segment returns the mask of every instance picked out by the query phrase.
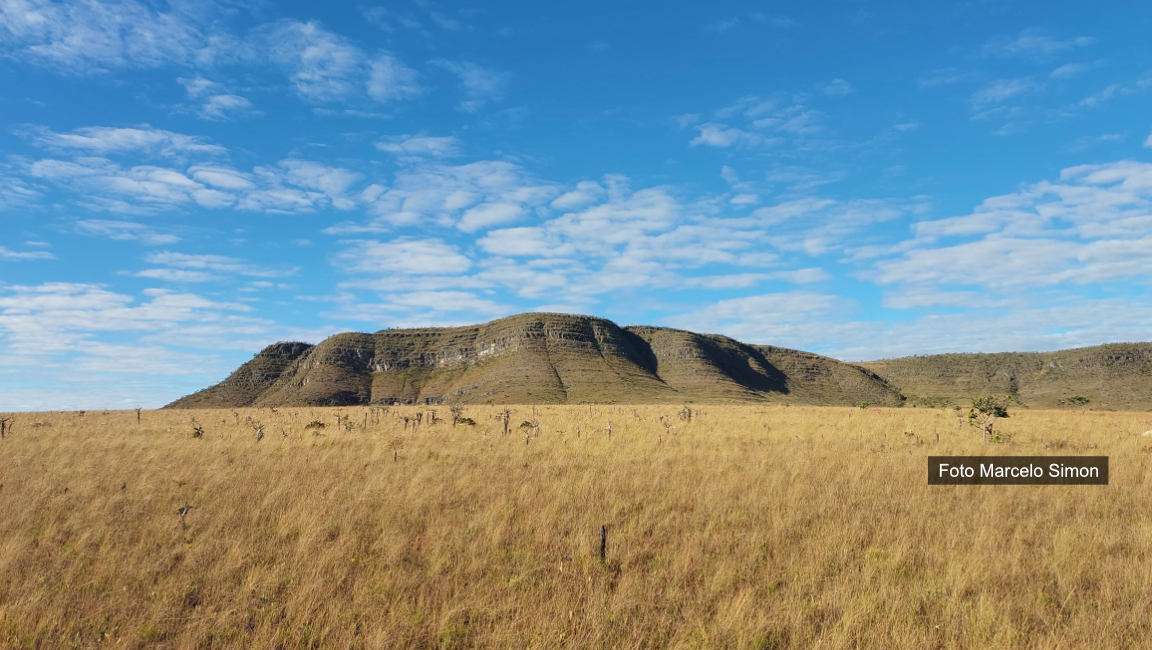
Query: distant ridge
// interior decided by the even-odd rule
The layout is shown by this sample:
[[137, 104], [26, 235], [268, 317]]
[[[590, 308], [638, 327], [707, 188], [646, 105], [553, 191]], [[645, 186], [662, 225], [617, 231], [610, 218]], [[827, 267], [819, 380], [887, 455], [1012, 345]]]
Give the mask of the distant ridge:
[[1011, 395], [1024, 405], [1037, 408], [1072, 408], [1069, 397], [1082, 396], [1091, 399], [1086, 408], [1116, 410], [1152, 410], [1152, 343], [1112, 343], [1097, 346], [1039, 353], [950, 354], [880, 360], [857, 364], [883, 377], [908, 397], [909, 405], [967, 405], [969, 397], [983, 395]]
[[865, 401], [875, 405], [899, 406], [904, 398], [882, 378], [866, 368], [810, 353], [771, 346], [748, 345], [727, 337], [652, 326], [621, 327], [604, 318], [532, 312], [467, 327], [383, 330], [375, 333], [341, 333], [314, 345], [293, 342], [270, 345], [218, 384], [173, 402], [166, 408], [224, 408], [258, 406], [478, 403], [575, 404], [579, 403], [786, 402], [801, 404], [856, 405]]

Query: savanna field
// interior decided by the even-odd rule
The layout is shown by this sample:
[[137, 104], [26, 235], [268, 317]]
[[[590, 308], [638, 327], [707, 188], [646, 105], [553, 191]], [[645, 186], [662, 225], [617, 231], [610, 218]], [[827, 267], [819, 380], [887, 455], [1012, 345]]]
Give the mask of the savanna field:
[[[465, 406], [455, 427], [449, 407], [416, 406], [157, 411], [70, 412], [10, 414], [0, 449], [0, 647], [7, 648], [1104, 648], [1152, 648], [1152, 436], [1152, 413], [1015, 410], [995, 427], [1010, 440], [988, 445], [950, 409], [690, 405], [691, 419], [680, 406], [510, 406], [506, 433], [502, 406]], [[927, 486], [927, 455], [1108, 455], [1110, 486]], [[604, 560], [600, 558], [601, 526], [607, 533]]]

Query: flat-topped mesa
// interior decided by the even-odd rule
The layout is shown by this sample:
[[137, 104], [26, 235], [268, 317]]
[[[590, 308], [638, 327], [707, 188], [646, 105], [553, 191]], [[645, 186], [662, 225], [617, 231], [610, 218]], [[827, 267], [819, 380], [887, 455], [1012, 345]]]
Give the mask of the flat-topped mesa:
[[[466, 327], [380, 330], [374, 333], [346, 333], [335, 335], [312, 347], [305, 344], [276, 344], [265, 349], [221, 383], [172, 403], [171, 407], [386, 404], [391, 403], [616, 403], [811, 401], [845, 404], [858, 403], [866, 393], [875, 403], [899, 403], [899, 394], [871, 374], [854, 389], [815, 379], [792, 380], [759, 349], [726, 337], [648, 326], [623, 328], [604, 318], [533, 312]], [[844, 374], [861, 374], [863, 370], [820, 356], [822, 364], [844, 366]], [[812, 391], [813, 380], [820, 384], [821, 391]]]

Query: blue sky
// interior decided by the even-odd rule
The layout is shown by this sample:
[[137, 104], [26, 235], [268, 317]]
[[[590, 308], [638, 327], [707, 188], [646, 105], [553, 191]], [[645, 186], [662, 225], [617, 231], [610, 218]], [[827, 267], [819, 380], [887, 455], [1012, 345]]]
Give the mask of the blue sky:
[[317, 341], [339, 331], [474, 323], [532, 310], [595, 314], [623, 324], [653, 324], [727, 334], [744, 341], [800, 348], [848, 360], [957, 351], [1045, 350], [1152, 338], [1152, 47], [1152, 11], [1145, 2], [771, 3], [463, 3], [63, 2], [0, 0], [0, 406], [2, 410], [154, 407], [219, 380], [266, 344], [279, 340]]

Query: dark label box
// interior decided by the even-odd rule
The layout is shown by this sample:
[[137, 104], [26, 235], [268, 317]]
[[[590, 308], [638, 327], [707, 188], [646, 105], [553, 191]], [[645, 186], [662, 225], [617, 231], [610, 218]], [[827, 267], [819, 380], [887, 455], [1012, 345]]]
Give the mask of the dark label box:
[[1108, 485], [1109, 457], [1105, 456], [928, 456], [928, 484], [933, 485]]

